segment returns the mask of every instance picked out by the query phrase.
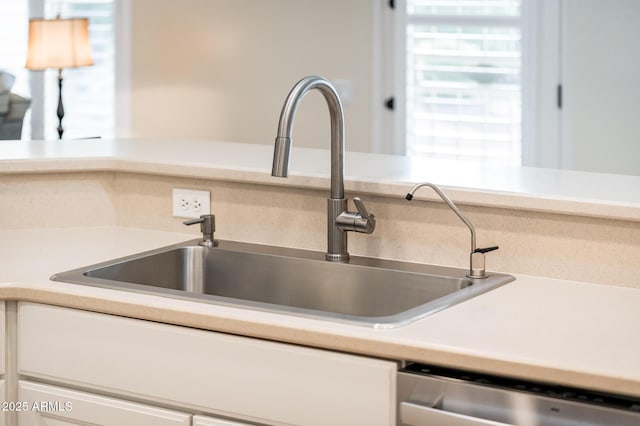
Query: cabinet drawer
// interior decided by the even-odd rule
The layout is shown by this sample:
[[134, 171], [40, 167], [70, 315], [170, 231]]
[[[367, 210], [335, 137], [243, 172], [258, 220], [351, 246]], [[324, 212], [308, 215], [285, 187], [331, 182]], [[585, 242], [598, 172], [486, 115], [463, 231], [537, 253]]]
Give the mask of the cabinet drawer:
[[21, 302], [18, 307], [18, 369], [20, 374], [90, 387], [95, 389], [154, 400], [247, 420], [304, 425], [389, 425], [395, 423], [395, 378], [397, 366], [392, 362], [266, 341], [65, 308]]
[[239, 422], [220, 419], [216, 419], [214, 418], [196, 415], [193, 418], [192, 426], [252, 426], [247, 423], [239, 423]]
[[148, 426], [191, 426], [191, 415], [132, 402], [66, 389], [60, 387], [22, 381], [19, 384], [19, 400], [27, 404], [26, 409], [18, 413], [19, 426], [50, 425], [85, 425], [118, 426], [125, 425]]

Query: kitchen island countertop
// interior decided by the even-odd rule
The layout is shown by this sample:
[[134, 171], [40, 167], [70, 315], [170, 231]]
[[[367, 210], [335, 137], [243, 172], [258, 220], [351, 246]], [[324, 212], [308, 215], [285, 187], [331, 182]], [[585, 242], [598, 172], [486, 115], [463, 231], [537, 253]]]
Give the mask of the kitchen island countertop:
[[191, 327], [395, 360], [420, 362], [640, 397], [640, 341], [635, 337], [640, 319], [640, 290], [521, 275], [513, 282], [468, 301], [407, 325], [391, 329], [380, 329], [176, 299], [51, 281], [52, 274], [192, 239], [194, 235], [111, 226], [113, 227], [0, 230], [0, 297], [5, 300], [21, 300], [69, 307]]

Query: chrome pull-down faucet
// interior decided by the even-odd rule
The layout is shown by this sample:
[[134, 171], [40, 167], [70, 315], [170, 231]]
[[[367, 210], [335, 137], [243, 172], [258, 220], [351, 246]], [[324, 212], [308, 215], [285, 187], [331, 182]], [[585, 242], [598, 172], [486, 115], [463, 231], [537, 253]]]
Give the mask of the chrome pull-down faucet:
[[281, 177], [287, 177], [288, 175], [293, 123], [296, 111], [304, 95], [315, 88], [321, 92], [328, 105], [331, 123], [331, 189], [327, 212], [327, 226], [328, 238], [326, 259], [330, 261], [347, 261], [349, 257], [347, 246], [347, 232], [352, 231], [371, 234], [375, 228], [375, 216], [368, 213], [362, 202], [358, 197], [353, 199], [359, 212], [348, 212], [348, 204], [344, 194], [344, 118], [342, 104], [335, 88], [324, 78], [317, 76], [308, 76], [299, 81], [292, 89], [286, 99], [282, 109], [279, 121], [278, 131], [275, 141], [272, 172], [272, 176]]
[[476, 243], [476, 232], [473, 225], [447, 195], [435, 184], [425, 182], [414, 186], [405, 197], [409, 201], [411, 201], [416, 191], [422, 187], [427, 186], [433, 189], [455, 214], [460, 218], [470, 231], [471, 235], [471, 247], [469, 272], [467, 275], [468, 278], [487, 278], [488, 276], [485, 270], [485, 253], [498, 249], [498, 246], [495, 246], [483, 248], [477, 248]]

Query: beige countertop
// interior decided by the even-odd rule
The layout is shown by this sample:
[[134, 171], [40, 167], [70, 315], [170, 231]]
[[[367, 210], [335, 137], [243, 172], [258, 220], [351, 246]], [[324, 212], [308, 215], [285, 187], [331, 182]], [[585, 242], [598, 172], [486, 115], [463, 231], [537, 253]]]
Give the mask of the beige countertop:
[[409, 360], [631, 395], [640, 397], [640, 343], [636, 336], [640, 320], [640, 290], [518, 275], [516, 281], [471, 300], [405, 326], [384, 330], [352, 325], [168, 298], [50, 281], [49, 277], [55, 273], [191, 239], [194, 234], [181, 234], [117, 227], [12, 230], [0, 230], [0, 298], [7, 300], [23, 300], [71, 307], [193, 327], [397, 360]]
[[[459, 161], [419, 159], [393, 155], [347, 152], [345, 158], [345, 190], [402, 198], [413, 184], [424, 181], [434, 182], [446, 188], [450, 197], [463, 204], [521, 209], [535, 211], [640, 221], [640, 177], [586, 172], [525, 167], [485, 166]], [[116, 171], [212, 179], [273, 185], [324, 189], [329, 188], [330, 155], [328, 150], [293, 147], [289, 179], [270, 177], [273, 146], [215, 141], [175, 140], [97, 140], [68, 141], [0, 141], [0, 174], [88, 171]], [[425, 192], [418, 197], [435, 200], [437, 195]]]

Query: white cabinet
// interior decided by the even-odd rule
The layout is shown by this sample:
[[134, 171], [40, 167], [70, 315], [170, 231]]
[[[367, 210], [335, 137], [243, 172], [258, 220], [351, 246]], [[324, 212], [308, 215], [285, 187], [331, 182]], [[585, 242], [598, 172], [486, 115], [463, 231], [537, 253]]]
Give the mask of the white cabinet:
[[203, 416], [193, 416], [193, 421], [192, 426], [251, 426], [248, 424], [235, 421], [232, 421]]
[[6, 343], [6, 327], [5, 322], [6, 324], [5, 302], [0, 300], [0, 375], [5, 375], [5, 365]]
[[[5, 402], [7, 401], [6, 397], [5, 388], [6, 385], [4, 380], [0, 380], [0, 401]], [[5, 426], [6, 422], [6, 412], [2, 411], [0, 413], [0, 426]]]
[[[0, 300], [0, 376], [4, 377], [5, 373], [5, 369], [6, 359], [5, 357], [7, 349], [6, 334], [6, 315], [5, 302]], [[6, 402], [6, 391], [5, 387], [6, 385], [4, 380], [0, 380], [0, 402]], [[6, 422], [6, 411], [0, 411], [0, 426], [5, 426]]]
[[397, 365], [393, 362], [346, 354], [176, 326], [20, 301], [18, 308], [18, 373], [27, 376], [145, 400], [180, 407], [185, 406], [192, 412], [200, 412], [257, 423], [331, 426], [350, 425], [386, 426], [395, 424], [395, 385]]
[[144, 426], [191, 426], [191, 415], [170, 410], [162, 409], [150, 406], [63, 388], [24, 381], [19, 381], [19, 400], [26, 406], [18, 414], [18, 426], [75, 426], [79, 425], [104, 426], [123, 426], [127, 425]]

